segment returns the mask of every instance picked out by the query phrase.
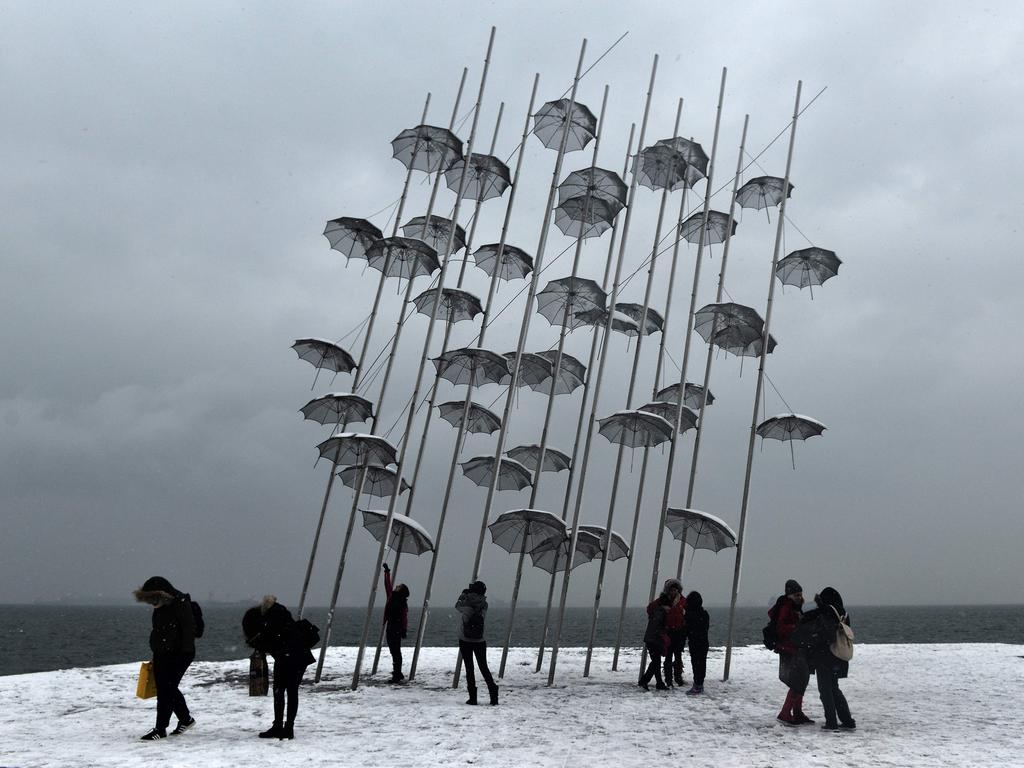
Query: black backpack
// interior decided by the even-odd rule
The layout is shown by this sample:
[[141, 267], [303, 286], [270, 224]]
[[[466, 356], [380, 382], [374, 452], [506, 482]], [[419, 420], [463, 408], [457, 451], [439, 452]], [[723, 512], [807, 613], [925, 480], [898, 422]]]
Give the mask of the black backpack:
[[770, 620], [768, 624], [764, 626], [762, 630], [763, 644], [769, 650], [775, 650], [777, 639], [777, 628], [774, 620]]
[[311, 648], [318, 644], [320, 640], [320, 631], [318, 627], [310, 622], [308, 619], [303, 618], [296, 621], [296, 626], [299, 635], [306, 647]]
[[194, 624], [194, 638], [200, 638], [204, 635], [205, 625], [202, 610], [198, 603], [189, 598]]

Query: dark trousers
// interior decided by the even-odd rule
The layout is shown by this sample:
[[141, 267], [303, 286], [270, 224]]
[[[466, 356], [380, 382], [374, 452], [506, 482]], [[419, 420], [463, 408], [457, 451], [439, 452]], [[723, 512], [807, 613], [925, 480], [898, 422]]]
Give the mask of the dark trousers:
[[[298, 663], [290, 658], [275, 659], [273, 674], [274, 723], [279, 725], [283, 721], [290, 725], [294, 723], [298, 707], [298, 696], [299, 686], [307, 665]], [[287, 696], [287, 713], [285, 721], [286, 701]]]
[[669, 650], [664, 659], [664, 671], [666, 684], [672, 685], [673, 679], [681, 681], [684, 669], [683, 662], [683, 653], [686, 643], [686, 635], [680, 637], [674, 637], [670, 639], [670, 645]]
[[486, 652], [487, 647], [486, 642], [470, 642], [459, 640], [459, 649], [465, 667], [467, 687], [470, 691], [475, 690], [476, 685], [473, 661], [474, 657], [484, 680], [489, 690], [494, 690], [495, 684], [487, 663]]
[[831, 725], [836, 725], [838, 715], [838, 722], [848, 726], [854, 723], [845, 697], [839, 687], [839, 679], [833, 671], [826, 669], [816, 671], [817, 685], [824, 713], [826, 724]]
[[191, 716], [186, 702], [178, 686], [185, 672], [194, 659], [194, 653], [155, 656], [153, 660], [153, 669], [157, 690], [157, 713], [156, 728], [162, 730], [168, 727], [172, 713], [182, 722], [187, 722]]
[[689, 653], [693, 675], [693, 685], [696, 687], [702, 687], [705, 682], [707, 658], [709, 647], [708, 645], [696, 645], [690, 643]]
[[662, 658], [664, 651], [664, 647], [662, 643], [645, 643], [650, 659], [648, 666], [641, 679], [643, 684], [647, 685], [653, 677], [658, 685], [663, 685], [663, 681], [661, 672]]
[[400, 676], [402, 672], [403, 659], [402, 654], [402, 637], [400, 633], [393, 633], [389, 631], [386, 634], [387, 645], [392, 658], [392, 672], [393, 676]]

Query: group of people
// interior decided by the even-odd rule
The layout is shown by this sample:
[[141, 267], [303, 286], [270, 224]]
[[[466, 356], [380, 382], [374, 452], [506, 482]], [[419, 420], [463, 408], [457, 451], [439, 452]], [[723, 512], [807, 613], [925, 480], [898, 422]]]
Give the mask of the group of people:
[[660, 595], [647, 606], [648, 623], [643, 640], [650, 660], [638, 684], [647, 691], [652, 678], [656, 681], [656, 690], [666, 690], [685, 684], [684, 676], [683, 652], [688, 645], [694, 682], [686, 694], [697, 695], [703, 694], [709, 643], [708, 636], [710, 617], [704, 608], [701, 593], [692, 591], [684, 597], [682, 584], [678, 579], [672, 578], [666, 581]]
[[850, 625], [840, 592], [829, 586], [814, 596], [816, 607], [805, 613], [802, 609], [804, 603], [803, 590], [797, 580], [789, 579], [785, 584], [784, 592], [769, 611], [770, 626], [774, 631], [774, 650], [779, 656], [779, 678], [788, 688], [787, 697], [776, 719], [788, 725], [798, 726], [815, 723], [803, 712], [803, 700], [811, 673], [815, 674], [825, 721], [821, 727], [826, 730], [855, 729], [856, 724], [846, 699], [839, 686], [839, 680], [848, 676], [849, 661], [836, 656], [832, 647], [840, 624]]

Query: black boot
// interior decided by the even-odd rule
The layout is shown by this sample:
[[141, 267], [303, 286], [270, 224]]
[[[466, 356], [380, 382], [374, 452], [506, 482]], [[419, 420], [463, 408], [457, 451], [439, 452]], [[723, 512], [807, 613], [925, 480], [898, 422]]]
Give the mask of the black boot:
[[497, 685], [491, 682], [488, 686], [490, 701], [490, 705], [498, 705], [498, 695], [499, 689]]
[[466, 702], [467, 705], [478, 705], [477, 696], [477, 690], [476, 686], [467, 686], [469, 696]]
[[267, 730], [259, 733], [258, 737], [262, 739], [281, 738], [282, 728], [280, 721], [275, 721], [271, 727]]
[[674, 662], [674, 681], [676, 685], [682, 687], [685, 683], [685, 679], [683, 675], [683, 664], [681, 660]]
[[663, 673], [665, 681], [666, 687], [672, 687], [673, 683], [672, 669], [672, 665], [671, 661], [666, 660], [663, 667]]
[[282, 739], [286, 739], [290, 740], [294, 739], [294, 724], [291, 722], [287, 722], [281, 730], [279, 738]]

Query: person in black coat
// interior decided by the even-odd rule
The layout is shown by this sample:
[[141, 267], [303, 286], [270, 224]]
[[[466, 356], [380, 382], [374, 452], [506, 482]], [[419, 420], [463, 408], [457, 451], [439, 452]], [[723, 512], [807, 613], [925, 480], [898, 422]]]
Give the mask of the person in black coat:
[[703, 693], [703, 686], [706, 675], [706, 667], [709, 644], [708, 636], [710, 621], [709, 613], [704, 609], [701, 593], [693, 591], [686, 596], [685, 617], [685, 625], [693, 675], [693, 686], [687, 691], [687, 695], [698, 695]]
[[394, 683], [400, 683], [404, 681], [405, 677], [402, 671], [402, 640], [406, 637], [408, 629], [408, 600], [410, 592], [406, 584], [399, 584], [393, 587], [389, 565], [384, 562], [384, 583], [387, 600], [385, 605], [383, 618], [387, 643], [392, 659], [392, 676], [389, 682]]
[[134, 591], [135, 599], [153, 605], [152, 626], [149, 642], [157, 691], [157, 714], [155, 727], [141, 738], [148, 741], [161, 739], [167, 736], [167, 730], [172, 712], [176, 715], [178, 722], [171, 735], [181, 735], [194, 725], [195, 721], [179, 688], [180, 681], [195, 657], [195, 620], [190, 596], [174, 588], [165, 577], [155, 576], [146, 580], [141, 588]]
[[274, 720], [272, 727], [258, 734], [260, 738], [294, 739], [294, 724], [298, 707], [298, 690], [306, 667], [315, 660], [290, 612], [272, 594], [264, 597], [260, 605], [247, 610], [241, 623], [248, 645], [274, 658], [273, 680]]
[[839, 592], [831, 587], [827, 587], [814, 597], [816, 608], [806, 613], [799, 632], [800, 642], [806, 647], [810, 666], [816, 677], [817, 685], [824, 712], [825, 721], [821, 728], [829, 730], [854, 729], [856, 725], [845, 697], [839, 687], [839, 680], [848, 676], [849, 662], [835, 656], [830, 649], [841, 620], [849, 626], [849, 618]]
[[669, 594], [663, 592], [647, 606], [648, 622], [643, 639], [650, 659], [649, 663], [637, 685], [649, 691], [649, 683], [653, 677], [656, 681], [656, 690], [665, 690], [669, 687], [664, 683], [661, 673], [661, 660], [668, 650], [669, 640], [665, 624], [667, 615], [674, 601]]
[[466, 704], [477, 705], [477, 690], [474, 669], [474, 657], [488, 689], [491, 705], [498, 705], [498, 688], [489, 669], [486, 656], [487, 647], [484, 633], [487, 610], [486, 589], [484, 582], [478, 580], [471, 583], [461, 593], [455, 606], [461, 617], [459, 628], [459, 651], [465, 667], [468, 697]]

